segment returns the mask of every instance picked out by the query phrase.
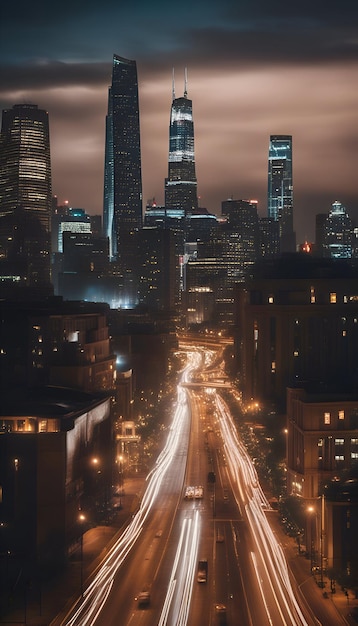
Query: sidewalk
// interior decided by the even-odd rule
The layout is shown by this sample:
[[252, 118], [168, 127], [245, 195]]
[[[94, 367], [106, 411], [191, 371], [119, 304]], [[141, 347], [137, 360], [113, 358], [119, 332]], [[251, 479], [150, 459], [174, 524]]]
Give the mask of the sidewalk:
[[353, 591], [349, 589], [345, 590], [337, 582], [335, 585], [335, 592], [331, 593], [331, 580], [325, 575], [321, 577], [321, 573], [312, 573], [310, 559], [305, 556], [303, 551], [299, 551], [295, 538], [291, 537], [285, 533], [279, 519], [279, 515], [277, 511], [269, 512], [268, 517], [277, 537], [278, 540], [284, 551], [288, 565], [303, 592], [308, 584], [311, 588], [311, 592], [315, 595], [317, 601], [328, 602], [332, 604], [337, 612], [337, 623], [340, 618], [340, 623], [355, 626], [358, 622], [358, 616], [356, 620], [349, 614], [353, 611], [358, 611], [358, 601]]
[[25, 597], [14, 600], [14, 606], [0, 617], [0, 626], [19, 626], [25, 624], [32, 626], [60, 626], [62, 619], [58, 617], [61, 612], [63, 616], [81, 594], [81, 582], [84, 589], [86, 582], [95, 571], [103, 559], [108, 549], [136, 511], [145, 486], [145, 474], [139, 474], [133, 477], [126, 477], [124, 488], [124, 493], [121, 497], [121, 505], [110, 525], [98, 526], [87, 531], [83, 536], [83, 558], [81, 562], [79, 549], [71, 559], [65, 572], [56, 579], [51, 580], [40, 589], [29, 589]]

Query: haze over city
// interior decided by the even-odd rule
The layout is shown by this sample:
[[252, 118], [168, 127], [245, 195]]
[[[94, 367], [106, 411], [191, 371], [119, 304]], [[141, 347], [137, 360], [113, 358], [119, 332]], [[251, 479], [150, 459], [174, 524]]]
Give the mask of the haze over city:
[[196, 165], [200, 205], [215, 213], [220, 213], [221, 201], [229, 197], [259, 200], [259, 214], [265, 215], [267, 207], [267, 154], [270, 134], [292, 134], [293, 141], [294, 221], [298, 242], [314, 238], [314, 220], [316, 213], [328, 212], [333, 201], [340, 199], [353, 219], [358, 218], [358, 191], [356, 181], [358, 135], [357, 112], [358, 108], [357, 75], [358, 64], [357, 27], [358, 8], [356, 2], [347, 0], [332, 6], [320, 0], [311, 5], [305, 2], [289, 6], [279, 1], [268, 4], [261, 1], [238, 3], [230, 1], [189, 3], [185, 0], [176, 6], [158, 1], [150, 4], [140, 1], [126, 6], [113, 2], [66, 2], [49, 7], [43, 0], [31, 6], [23, 2], [2, 7], [1, 28], [0, 109], [24, 102], [34, 103], [49, 111], [53, 190], [60, 202], [67, 199], [72, 206], [83, 207], [91, 214], [102, 213], [105, 125], [113, 53], [137, 60], [140, 108], [143, 189], [143, 205], [153, 196], [159, 204], [164, 202], [164, 179], [167, 174], [169, 116], [172, 97], [172, 71], [174, 67], [176, 96], [182, 95], [184, 88], [184, 68], [188, 67], [188, 95], [193, 101]]

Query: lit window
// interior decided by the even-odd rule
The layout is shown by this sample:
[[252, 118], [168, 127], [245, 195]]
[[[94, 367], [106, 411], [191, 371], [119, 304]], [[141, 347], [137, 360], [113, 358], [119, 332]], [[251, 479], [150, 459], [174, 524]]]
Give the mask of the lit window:
[[354, 460], [358, 459], [358, 452], [351, 452], [351, 459]]
[[274, 302], [274, 298], [273, 296], [269, 296], [268, 299], [268, 303], [273, 304]]
[[39, 421], [39, 425], [38, 427], [39, 433], [43, 432], [47, 432], [47, 427], [48, 423], [47, 420], [41, 420]]
[[338, 419], [340, 420], [344, 420], [345, 416], [345, 414], [344, 410], [340, 410], [338, 413]]
[[321, 460], [322, 460], [323, 456], [323, 440], [322, 438], [318, 440], [318, 459]]
[[336, 303], [337, 301], [337, 294], [335, 292], [331, 292], [330, 295], [330, 303]]
[[276, 364], [274, 360], [271, 364], [271, 373], [275, 373], [276, 368]]
[[299, 352], [297, 351], [298, 350], [294, 351], [293, 355], [295, 356], [293, 357], [298, 357], [299, 356]]
[[331, 417], [330, 412], [325, 412], [324, 415], [324, 423], [325, 425], [329, 425], [331, 422]]
[[347, 331], [345, 330], [342, 331], [342, 336], [345, 337], [347, 336]]
[[316, 301], [315, 291], [313, 287], [311, 287], [310, 290], [310, 301], [311, 303], [315, 303]]

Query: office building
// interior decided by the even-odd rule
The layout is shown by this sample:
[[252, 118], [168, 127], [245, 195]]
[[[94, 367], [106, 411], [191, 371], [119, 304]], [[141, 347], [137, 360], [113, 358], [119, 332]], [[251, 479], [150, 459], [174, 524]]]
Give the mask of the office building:
[[323, 252], [324, 256], [332, 258], [352, 258], [353, 230], [353, 223], [344, 206], [338, 200], [332, 203], [331, 209], [326, 218], [324, 223], [323, 236]]
[[103, 225], [104, 236], [109, 238], [110, 261], [118, 261], [119, 269], [125, 278], [125, 283], [135, 290], [134, 281], [135, 252], [133, 242], [135, 234], [142, 225], [142, 184], [138, 85], [136, 61], [113, 55], [112, 81], [108, 96], [108, 111], [106, 119]]
[[28, 288], [50, 285], [50, 229], [52, 196], [51, 191], [51, 173], [49, 127], [48, 113], [33, 104], [19, 104], [2, 111], [2, 125], [0, 139], [0, 244], [1, 275], [18, 286], [24, 285]]
[[175, 290], [177, 283], [176, 248], [175, 231], [167, 228], [145, 226], [139, 231], [140, 253], [139, 294], [140, 302], [144, 304], [153, 310], [174, 310], [177, 298]]
[[230, 278], [232, 288], [233, 283], [243, 281], [252, 274], [252, 269], [259, 257], [260, 249], [259, 226], [257, 208], [257, 201], [247, 200], [239, 200], [229, 199], [221, 203], [222, 214], [227, 220], [226, 224], [223, 228], [225, 235], [226, 244], [223, 251], [224, 255], [228, 262], [228, 275]]
[[270, 135], [268, 162], [268, 217], [279, 223], [280, 252], [294, 252], [296, 243], [293, 227], [293, 183], [292, 160], [292, 135]]
[[63, 236], [65, 232], [68, 232], [80, 234], [92, 234], [91, 218], [85, 211], [84, 209], [69, 207], [66, 215], [56, 215], [57, 219], [56, 222], [53, 218], [52, 228], [52, 232], [55, 233], [57, 241], [56, 240], [57, 245], [55, 251], [53, 248], [53, 252], [63, 252]]
[[259, 217], [259, 243], [260, 251], [259, 256], [263, 258], [270, 259], [277, 257], [279, 254], [280, 249], [279, 230], [279, 226], [278, 221], [268, 217]]
[[185, 70], [185, 76], [184, 97], [175, 98], [175, 93], [174, 76], [173, 79], [173, 96], [170, 116], [169, 137], [168, 175], [165, 181], [165, 206], [171, 208], [184, 210], [186, 214], [190, 214], [198, 208], [197, 188], [197, 182], [195, 170], [194, 131], [192, 103], [187, 94], [187, 76]]

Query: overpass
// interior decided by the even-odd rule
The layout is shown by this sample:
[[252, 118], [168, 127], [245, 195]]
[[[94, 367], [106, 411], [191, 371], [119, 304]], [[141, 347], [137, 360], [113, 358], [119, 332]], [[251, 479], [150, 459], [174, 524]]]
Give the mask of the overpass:
[[231, 383], [227, 381], [222, 380], [220, 381], [211, 381], [189, 382], [183, 382], [182, 381], [181, 386], [185, 388], [209, 388], [207, 387], [216, 388], [225, 388], [230, 389], [231, 387]]

